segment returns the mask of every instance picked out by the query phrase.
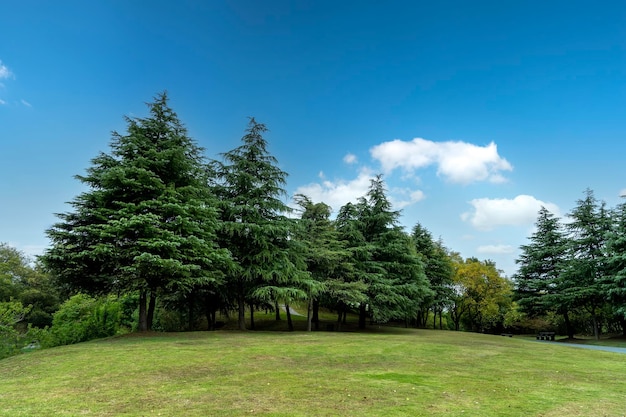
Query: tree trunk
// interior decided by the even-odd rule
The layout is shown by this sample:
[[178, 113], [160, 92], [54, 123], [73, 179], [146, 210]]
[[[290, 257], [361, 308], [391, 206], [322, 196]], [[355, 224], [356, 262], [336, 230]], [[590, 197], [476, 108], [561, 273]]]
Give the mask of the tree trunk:
[[307, 309], [307, 331], [310, 332], [312, 331], [312, 307], [313, 301], [310, 297]]
[[151, 290], [147, 312], [147, 330], [152, 330], [154, 320], [154, 316], [156, 304], [156, 290]]
[[437, 309], [435, 308], [433, 308], [433, 330], [437, 329], [436, 328]]
[[594, 312], [592, 314], [592, 321], [593, 325], [594, 337], [595, 340], [599, 340], [600, 338], [600, 334], [599, 323], [597, 315], [594, 310]]
[[138, 329], [140, 332], [144, 332], [148, 330], [147, 309], [147, 290], [140, 290], [139, 299], [139, 318]]
[[439, 313], [439, 330], [442, 330], [443, 329], [442, 324], [442, 310], [440, 310]]
[[315, 325], [315, 330], [319, 330], [319, 300], [314, 298], [313, 303], [313, 315], [312, 320]]
[[244, 297], [243, 292], [241, 292], [238, 297], [238, 329], [241, 330], [246, 330], [245, 315], [245, 301]]
[[206, 306], [205, 307], [205, 313], [207, 320], [207, 330], [211, 331], [215, 330], [216, 312], [215, 308], [209, 303], [207, 302]]
[[285, 303], [286, 314], [288, 323], [288, 328], [290, 332], [294, 330], [290, 309], [289, 305]]
[[195, 291], [193, 290], [189, 293], [188, 298], [188, 329], [191, 331], [195, 330], [195, 319], [194, 315], [195, 303]]
[[251, 330], [255, 330], [254, 313], [254, 304], [252, 303], [249, 304], [250, 313], [250, 317], [251, 327], [250, 325]]
[[344, 306], [342, 302], [339, 302], [337, 305], [337, 315], [338, 313], [337, 322], [337, 331], [341, 331], [342, 318], [343, 310]]
[[567, 335], [569, 339], [574, 339], [574, 330], [570, 320], [569, 315], [567, 310], [563, 311], [563, 316], [566, 327]]
[[366, 305], [362, 302], [359, 307], [359, 317], [358, 328], [362, 330], [365, 329], [366, 325], [366, 313], [367, 315], [366, 309]]
[[276, 321], [280, 321], [281, 319], [280, 314], [280, 310], [278, 301], [276, 300], [274, 304], [275, 308], [275, 319]]

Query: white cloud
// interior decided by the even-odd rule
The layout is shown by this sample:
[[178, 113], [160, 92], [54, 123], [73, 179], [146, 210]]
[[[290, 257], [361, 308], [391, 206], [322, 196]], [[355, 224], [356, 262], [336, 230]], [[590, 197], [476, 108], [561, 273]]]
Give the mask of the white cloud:
[[344, 156], [343, 161], [348, 164], [354, 164], [358, 162], [358, 159], [356, 155], [349, 153], [348, 154]]
[[560, 209], [554, 204], [544, 202], [528, 195], [520, 195], [512, 199], [493, 199], [485, 198], [475, 199], [470, 202], [475, 211], [463, 213], [460, 218], [464, 221], [469, 221], [476, 229], [488, 231], [498, 226], [513, 225], [522, 225], [533, 224], [536, 220], [538, 212], [542, 206], [559, 217], [560, 215]]
[[510, 245], [484, 245], [477, 248], [477, 252], [483, 254], [510, 254], [514, 253], [516, 249]]
[[402, 141], [398, 139], [380, 144], [370, 149], [371, 156], [380, 162], [385, 172], [390, 172], [397, 168], [401, 168], [408, 172], [434, 165], [437, 165], [437, 174], [454, 183], [467, 184], [478, 181], [487, 181], [498, 183], [506, 181], [500, 171], [509, 171], [513, 169], [510, 163], [498, 154], [497, 145], [492, 142], [485, 147], [459, 141], [435, 142], [420, 138], [416, 138], [409, 142]]
[[30, 103], [23, 99], [21, 99], [21, 103], [26, 106], [28, 107], [32, 107], [32, 105]]
[[350, 181], [342, 180], [333, 181], [325, 180], [320, 183], [313, 183], [296, 188], [295, 194], [303, 194], [309, 197], [313, 202], [323, 202], [329, 205], [336, 212], [344, 205], [348, 202], [355, 202], [361, 197], [365, 195], [369, 189], [370, 185], [370, 180], [375, 176], [367, 169], [362, 169], [357, 178]]
[[9, 68], [4, 65], [0, 59], [0, 79], [5, 79], [12, 78], [13, 76], [12, 72], [9, 69]]
[[[394, 210], [399, 210], [424, 199], [425, 195], [423, 191], [419, 190], [413, 190], [407, 189], [397, 190], [393, 189], [389, 196], [393, 211]], [[394, 195], [398, 195], [400, 197], [394, 197]]]
[[621, 197], [626, 197], [626, 188], [624, 188], [620, 190], [619, 195]]
[[1, 99], [0, 100], [0, 105], [5, 105], [6, 103], [7, 102]]

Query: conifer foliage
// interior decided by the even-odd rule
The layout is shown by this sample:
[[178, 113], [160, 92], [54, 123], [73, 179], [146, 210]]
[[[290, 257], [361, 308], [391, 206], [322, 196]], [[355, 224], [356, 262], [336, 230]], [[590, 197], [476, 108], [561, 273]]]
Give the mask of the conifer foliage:
[[244, 313], [247, 303], [254, 312], [254, 305], [279, 302], [286, 305], [295, 300], [307, 298], [307, 286], [312, 283], [303, 258], [299, 253], [293, 239], [295, 222], [286, 216], [291, 210], [282, 199], [286, 196], [285, 188], [287, 173], [281, 170], [275, 157], [269, 153], [263, 134], [268, 131], [265, 125], [251, 118], [240, 146], [223, 154], [223, 161], [213, 161], [211, 165], [211, 184], [215, 193], [220, 199], [220, 207], [222, 225], [220, 229], [220, 245], [229, 249], [237, 266], [227, 277], [227, 285], [236, 300], [238, 312], [238, 327], [242, 330], [246, 329]]
[[126, 118], [127, 134], [113, 133], [110, 153], [102, 153], [93, 159], [86, 175], [75, 177], [89, 188], [71, 202], [72, 211], [56, 215], [61, 220], [46, 232], [53, 244], [43, 258], [46, 264], [70, 291], [84, 291], [92, 293], [125, 292], [139, 292], [139, 330], [147, 330], [151, 328], [156, 298], [160, 291], [188, 291], [195, 286], [211, 285], [221, 279], [221, 271], [228, 268], [229, 256], [226, 251], [218, 249], [214, 243], [217, 224], [216, 204], [208, 188], [202, 150], [191, 140], [176, 114], [169, 106], [166, 93], [161, 93], [148, 106], [150, 115], [145, 118]]

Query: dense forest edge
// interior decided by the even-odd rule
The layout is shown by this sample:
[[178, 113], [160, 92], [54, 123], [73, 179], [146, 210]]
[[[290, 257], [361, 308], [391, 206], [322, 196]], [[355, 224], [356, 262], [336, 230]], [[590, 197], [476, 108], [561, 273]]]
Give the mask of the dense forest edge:
[[382, 175], [372, 178], [368, 192], [355, 203], [348, 203], [334, 213], [332, 208], [305, 195], [288, 196], [285, 190], [288, 174], [281, 170], [264, 137], [268, 127], [251, 117], [238, 147], [219, 155], [219, 159], [208, 159], [170, 107], [166, 93], [158, 94], [148, 106], [148, 117], [126, 117], [126, 133], [112, 133], [109, 152], [97, 154], [84, 174], [75, 177], [88, 189], [70, 201], [70, 211], [57, 214], [58, 221], [46, 231], [51, 247], [34, 260], [7, 244], [0, 244], [0, 358], [39, 348], [70, 344], [129, 332], [213, 330], [220, 329], [254, 330], [271, 320], [277, 323], [272, 329], [312, 331], [323, 330], [362, 330], [371, 324], [489, 333], [531, 333], [548, 330], [573, 338], [577, 335], [625, 334], [626, 329], [626, 203], [610, 209], [587, 188], [565, 220], [542, 207], [538, 214], [534, 230], [517, 259], [518, 273], [506, 278], [493, 261], [461, 257], [418, 222], [408, 232], [399, 222], [400, 212], [392, 208]]

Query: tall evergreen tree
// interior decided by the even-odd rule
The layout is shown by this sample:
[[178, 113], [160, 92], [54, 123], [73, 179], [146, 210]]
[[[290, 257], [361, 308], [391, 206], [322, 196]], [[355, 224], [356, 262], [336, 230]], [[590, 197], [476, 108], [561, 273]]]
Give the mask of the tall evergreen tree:
[[603, 292], [605, 293], [612, 307], [613, 314], [616, 316], [622, 327], [622, 331], [626, 336], [626, 203], [620, 203], [612, 214], [612, 225], [611, 229], [607, 235], [607, 243], [606, 247], [607, 263], [606, 274], [603, 281]]
[[563, 294], [570, 304], [584, 308], [591, 316], [594, 334], [595, 338], [599, 338], [600, 330], [599, 314], [605, 302], [605, 297], [602, 286], [603, 277], [606, 271], [606, 259], [605, 254], [606, 238], [610, 228], [610, 220], [605, 203], [597, 200], [592, 190], [588, 189], [585, 192], [585, 198], [578, 200], [576, 207], [570, 212], [569, 217], [573, 220], [566, 225], [569, 232], [569, 257], [566, 268], [562, 275], [563, 280], [562, 284]]
[[222, 155], [224, 161], [213, 161], [211, 165], [211, 186], [221, 201], [221, 217], [220, 242], [231, 251], [237, 266], [227, 278], [228, 286], [236, 301], [238, 308], [238, 328], [246, 330], [245, 315], [246, 304], [274, 301], [286, 303], [299, 299], [306, 299], [308, 295], [307, 286], [310, 282], [301, 256], [291, 240], [294, 230], [294, 221], [286, 216], [291, 210], [282, 200], [286, 195], [285, 188], [287, 174], [279, 168], [276, 158], [269, 153], [263, 134], [268, 131], [266, 126], [251, 118], [240, 146]]
[[381, 176], [372, 179], [367, 195], [359, 199], [358, 205], [348, 207], [339, 213], [346, 217], [345, 230], [349, 232], [353, 248], [358, 250], [359, 260], [357, 267], [363, 280], [368, 286], [368, 301], [359, 305], [359, 327], [364, 329], [367, 316], [378, 322], [384, 322], [394, 319], [407, 319], [413, 315], [431, 292], [425, 276], [422, 263], [410, 238], [397, 223], [400, 212], [391, 210], [391, 204], [386, 195], [384, 183]]
[[221, 270], [227, 268], [229, 261], [228, 253], [217, 248], [215, 244], [217, 222], [216, 203], [207, 185], [202, 150], [187, 136], [187, 132], [175, 113], [168, 105], [167, 94], [161, 93], [148, 105], [150, 116], [146, 118], [126, 118], [128, 132], [124, 135], [113, 132], [110, 153], [102, 153], [93, 159], [86, 175], [75, 177], [89, 188], [71, 201], [72, 211], [56, 215], [62, 220], [46, 231], [53, 245], [43, 257], [45, 263], [69, 290], [97, 293], [137, 291], [139, 295], [139, 330], [150, 330], [158, 291], [189, 291], [196, 286], [209, 285], [221, 278]]
[[427, 299], [423, 309], [418, 310], [417, 324], [425, 327], [429, 307], [433, 312], [433, 329], [436, 325], [437, 314], [439, 316], [440, 329], [442, 326], [442, 314], [449, 304], [452, 294], [452, 289], [454, 273], [454, 267], [451, 259], [441, 241], [434, 241], [431, 233], [424, 227], [418, 223], [413, 228], [411, 236], [418, 254], [423, 262], [426, 276], [432, 290], [432, 296]]
[[574, 332], [569, 315], [572, 306], [565, 294], [564, 282], [562, 276], [568, 255], [567, 256], [568, 241], [559, 219], [544, 207], [539, 210], [536, 224], [536, 230], [530, 238], [530, 244], [520, 246], [522, 253], [516, 261], [519, 266], [518, 271], [513, 278], [515, 283], [515, 296], [522, 311], [532, 317], [545, 314], [552, 311], [563, 316], [569, 337], [573, 338]]
[[331, 308], [335, 308], [339, 304], [344, 305], [357, 304], [366, 300], [365, 294], [366, 286], [362, 281], [352, 281], [349, 277], [353, 270], [353, 266], [350, 260], [350, 253], [346, 248], [346, 242], [339, 239], [339, 234], [330, 218], [332, 208], [324, 203], [313, 203], [310, 198], [304, 195], [296, 195], [295, 202], [301, 208], [300, 226], [298, 238], [303, 245], [307, 269], [317, 284], [314, 292], [311, 293], [308, 315], [308, 328], [310, 332], [313, 322], [317, 330], [319, 326], [319, 314], [320, 300], [324, 298], [331, 302]]

